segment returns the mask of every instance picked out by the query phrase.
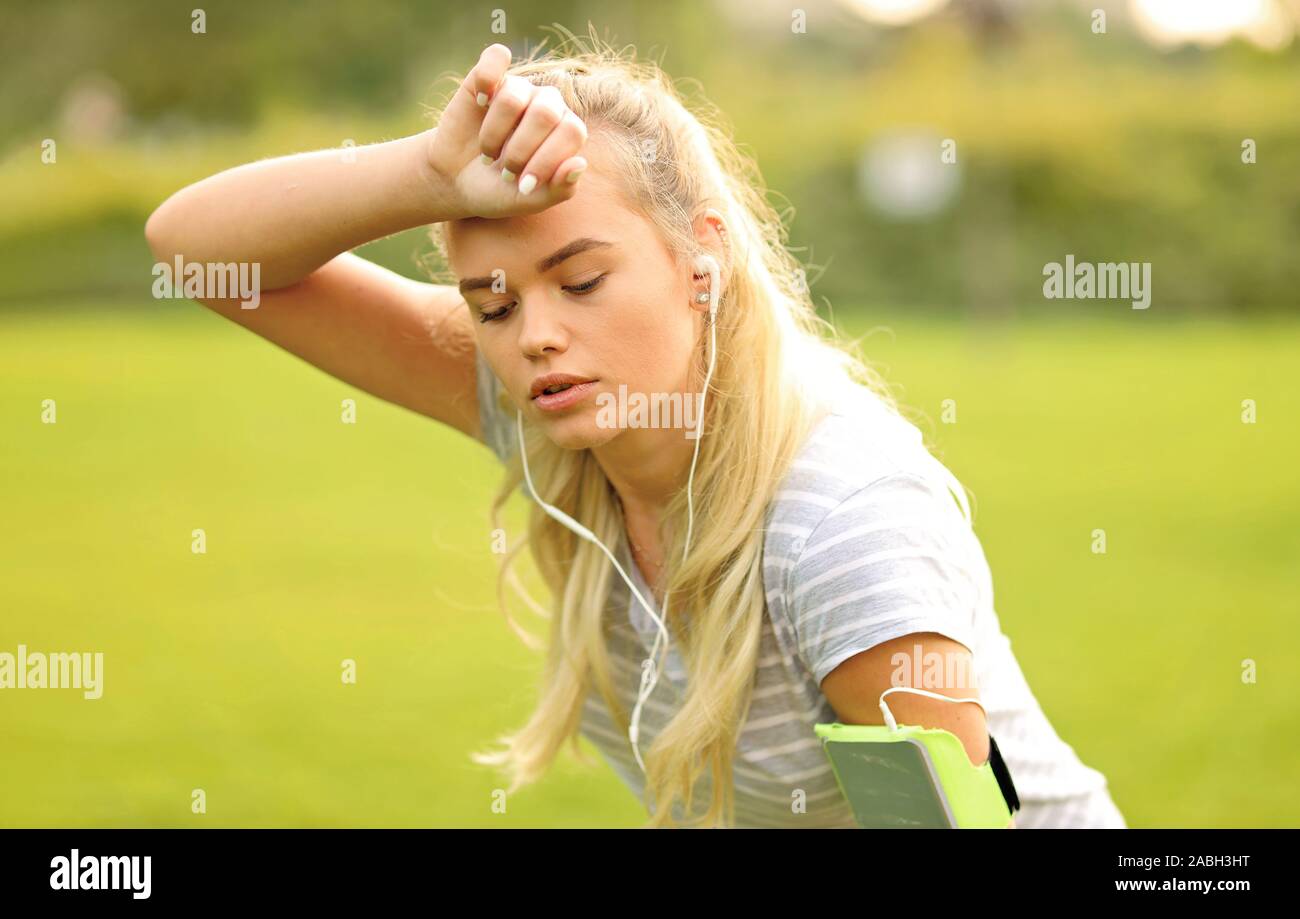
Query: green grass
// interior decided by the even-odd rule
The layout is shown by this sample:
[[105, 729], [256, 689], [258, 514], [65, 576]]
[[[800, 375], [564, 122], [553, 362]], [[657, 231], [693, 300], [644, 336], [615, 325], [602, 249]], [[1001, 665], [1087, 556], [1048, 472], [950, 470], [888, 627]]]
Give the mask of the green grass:
[[[506, 815], [490, 807], [501, 779], [467, 759], [528, 714], [540, 664], [511, 634], [495, 606], [487, 504], [499, 474], [490, 452], [425, 419], [358, 393], [195, 305], [178, 302], [156, 310], [51, 303], [38, 314], [0, 316], [0, 501], [0, 650], [104, 651], [105, 696], [92, 702], [73, 692], [0, 692], [0, 826], [637, 826], [641, 807], [605, 766], [583, 767], [566, 753], [550, 777], [510, 798]], [[865, 343], [906, 403], [928, 414], [945, 460], [975, 495], [976, 525], [994, 572], [997, 611], [1034, 692], [1063, 739], [1107, 778], [1131, 826], [1296, 826], [1300, 813], [1291, 786], [1300, 756], [1293, 702], [1300, 694], [1294, 638], [1300, 551], [1300, 324], [1156, 324], [1137, 314], [1105, 322], [1042, 323], [980, 331], [953, 323], [898, 323]], [[359, 423], [340, 424], [340, 399], [357, 398]], [[1258, 424], [1240, 423], [1241, 399], [1257, 400]], [[41, 400], [57, 400], [58, 424], [40, 423]], [[938, 423], [944, 398], [957, 400], [957, 424]], [[358, 661], [358, 684], [341, 683], [342, 659]], [[190, 552], [191, 530], [206, 529], [207, 554]], [[1091, 553], [1092, 529], [1106, 529], [1108, 553]], [[205, 789], [208, 814], [191, 814], [190, 794]], [[1244, 658], [1257, 661], [1258, 683], [1241, 683]]]

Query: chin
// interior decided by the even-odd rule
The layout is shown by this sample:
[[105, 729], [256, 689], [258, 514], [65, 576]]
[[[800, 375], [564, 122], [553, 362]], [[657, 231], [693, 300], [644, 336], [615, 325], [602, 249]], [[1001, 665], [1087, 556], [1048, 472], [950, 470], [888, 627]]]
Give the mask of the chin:
[[602, 428], [596, 424], [594, 412], [582, 411], [559, 417], [543, 415], [540, 421], [540, 427], [551, 442], [563, 449], [574, 450], [590, 449], [607, 443], [620, 433], [617, 429]]

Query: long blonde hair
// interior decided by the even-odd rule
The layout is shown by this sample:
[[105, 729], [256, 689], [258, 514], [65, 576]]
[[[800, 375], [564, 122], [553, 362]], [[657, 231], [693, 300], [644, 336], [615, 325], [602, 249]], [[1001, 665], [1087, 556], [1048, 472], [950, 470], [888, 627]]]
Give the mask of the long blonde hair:
[[[765, 609], [762, 561], [765, 513], [783, 475], [820, 416], [829, 389], [852, 379], [872, 389], [892, 410], [898, 407], [877, 375], [814, 309], [802, 267], [786, 247], [787, 228], [768, 198], [756, 163], [737, 149], [715, 108], [702, 100], [688, 109], [671, 80], [655, 65], [604, 43], [592, 32], [586, 45], [569, 33], [555, 50], [542, 54], [542, 45], [508, 70], [537, 84], [554, 86], [591, 133], [605, 132], [630, 201], [653, 223], [678, 259], [701, 253], [691, 222], [709, 206], [721, 212], [729, 241], [716, 320], [717, 361], [708, 397], [693, 491], [695, 515], [689, 558], [681, 560], [687, 508], [684, 488], [670, 501], [661, 523], [669, 631], [686, 667], [689, 685], [682, 706], [645, 751], [647, 827], [676, 826], [673, 802], [680, 802], [689, 826], [726, 826], [734, 823], [733, 755], [750, 703]], [[613, 572], [606, 555], [556, 522], [533, 504], [526, 535], [505, 553], [498, 580], [498, 599], [512, 628], [532, 647], [541, 645], [512, 619], [504, 598], [507, 581], [536, 609], [510, 568], [526, 545], [553, 598], [539, 705], [521, 728], [500, 738], [503, 749], [472, 755], [477, 763], [501, 767], [509, 777], [509, 794], [544, 775], [566, 739], [584, 763], [578, 740], [583, 704], [593, 683], [626, 734], [629, 717], [614, 692], [603, 628]], [[539, 494], [588, 528], [608, 546], [616, 545], [625, 526], [615, 492], [590, 450], [562, 450], [529, 424], [524, 427], [530, 470]], [[507, 461], [505, 479], [491, 507], [492, 526], [499, 527], [501, 509], [523, 481], [518, 452]], [[703, 816], [692, 821], [694, 784], [706, 767], [711, 770], [712, 797]], [[707, 330], [696, 350], [697, 379], [702, 382], [708, 358]], [[446, 260], [442, 227], [433, 227], [433, 239]], [[501, 408], [513, 419], [516, 410], [503, 391]]]

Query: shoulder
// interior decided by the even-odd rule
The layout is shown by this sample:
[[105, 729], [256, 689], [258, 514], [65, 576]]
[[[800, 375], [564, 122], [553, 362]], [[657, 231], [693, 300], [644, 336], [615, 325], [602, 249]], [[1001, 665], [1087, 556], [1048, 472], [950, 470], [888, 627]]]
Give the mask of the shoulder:
[[937, 511], [946, 511], [949, 506], [967, 521], [971, 515], [964, 488], [950, 470], [927, 450], [920, 430], [865, 386], [850, 384], [835, 396], [829, 411], [815, 426], [776, 489], [768, 513], [770, 548], [778, 552], [798, 549], [817, 528], [836, 518], [859, 518], [876, 508], [901, 503], [933, 502]]
[[850, 654], [903, 634], [937, 631], [973, 649], [976, 612], [984, 589], [983, 556], [971, 527], [963, 486], [925, 447], [920, 430], [864, 389], [819, 422], [774, 495], [764, 547], [764, 571], [770, 610], [785, 629], [792, 632], [808, 668], [820, 680]]

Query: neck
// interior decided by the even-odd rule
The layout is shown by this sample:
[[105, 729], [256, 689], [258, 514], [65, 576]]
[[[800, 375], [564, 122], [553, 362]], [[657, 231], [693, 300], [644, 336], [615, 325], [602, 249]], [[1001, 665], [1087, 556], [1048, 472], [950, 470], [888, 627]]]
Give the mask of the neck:
[[627, 430], [609, 443], [591, 450], [622, 502], [628, 526], [652, 524], [656, 528], [664, 510], [675, 493], [686, 484], [696, 442], [683, 436], [683, 430], [676, 428], [638, 428]]

